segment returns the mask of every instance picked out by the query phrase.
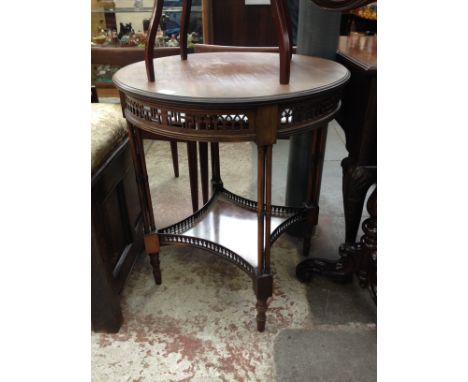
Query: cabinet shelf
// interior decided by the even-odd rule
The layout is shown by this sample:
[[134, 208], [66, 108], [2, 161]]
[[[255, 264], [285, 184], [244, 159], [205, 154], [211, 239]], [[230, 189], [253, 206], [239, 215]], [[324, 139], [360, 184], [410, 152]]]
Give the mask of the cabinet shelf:
[[[101, 8], [103, 9], [92, 9], [91, 13], [109, 14], [116, 13], [151, 13], [153, 9], [152, 7], [145, 7], [139, 8], [129, 7], [125, 8], [121, 8], [107, 9]], [[162, 12], [169, 13], [178, 13], [182, 12], [182, 7], [164, 7]], [[202, 10], [201, 6], [192, 6], [191, 13], [197, 12], [201, 12]]]
[[[211, 252], [233, 263], [253, 277], [256, 273], [258, 266], [257, 245], [258, 235], [257, 202], [241, 197], [223, 188], [216, 192], [204, 207], [189, 217], [175, 224], [157, 231], [161, 245], [191, 245]], [[271, 229], [271, 244], [291, 225], [306, 220], [308, 208], [300, 208], [277, 206], [272, 206]]]

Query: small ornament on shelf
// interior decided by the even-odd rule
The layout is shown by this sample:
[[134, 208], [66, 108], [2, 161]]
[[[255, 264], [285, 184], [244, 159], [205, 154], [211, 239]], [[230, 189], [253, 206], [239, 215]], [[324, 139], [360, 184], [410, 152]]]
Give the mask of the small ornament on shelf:
[[179, 45], [179, 41], [177, 39], [175, 34], [172, 34], [170, 40], [167, 42], [167, 46], [170, 47], [178, 47]]

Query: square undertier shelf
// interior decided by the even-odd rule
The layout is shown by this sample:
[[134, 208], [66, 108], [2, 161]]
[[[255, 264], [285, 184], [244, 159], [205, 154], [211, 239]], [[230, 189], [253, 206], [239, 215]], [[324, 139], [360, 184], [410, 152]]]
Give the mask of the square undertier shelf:
[[[257, 245], [258, 235], [257, 202], [243, 198], [224, 189], [221, 189], [215, 193], [207, 204], [194, 214], [180, 222], [158, 231], [161, 244], [171, 244], [190, 245], [207, 250], [225, 258], [253, 276], [257, 273], [258, 263]], [[272, 244], [291, 224], [306, 220], [307, 208], [272, 206], [271, 229], [271, 240]]]

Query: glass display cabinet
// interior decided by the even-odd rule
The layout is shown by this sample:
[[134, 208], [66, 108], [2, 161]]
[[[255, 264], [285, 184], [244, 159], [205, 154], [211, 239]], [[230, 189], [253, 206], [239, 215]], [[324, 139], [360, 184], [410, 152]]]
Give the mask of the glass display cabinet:
[[[143, 49], [145, 45], [147, 32], [155, 0], [91, 0], [91, 34], [92, 64], [91, 73], [92, 83], [99, 88], [112, 88], [112, 76], [120, 67], [135, 61], [143, 60]], [[164, 0], [163, 15], [158, 32], [155, 45], [156, 48], [177, 48], [179, 44], [180, 22], [182, 7], [182, 0]], [[189, 48], [195, 43], [203, 42], [202, 5], [202, 0], [193, 0], [190, 20], [188, 42]], [[162, 49], [161, 55], [178, 54], [178, 50]]]

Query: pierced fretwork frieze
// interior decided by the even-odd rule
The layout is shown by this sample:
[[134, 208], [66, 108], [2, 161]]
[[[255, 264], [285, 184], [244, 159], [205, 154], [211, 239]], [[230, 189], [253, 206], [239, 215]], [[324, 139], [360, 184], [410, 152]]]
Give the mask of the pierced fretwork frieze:
[[[224, 188], [221, 192], [223, 196], [224, 196], [236, 204], [253, 211], [257, 211], [257, 202], [244, 198], [229, 191]], [[272, 205], [271, 208], [271, 212], [272, 216], [279, 217], [300, 213], [299, 212], [303, 209], [294, 207], [288, 207]]]
[[130, 114], [138, 119], [152, 122], [167, 127], [174, 127], [192, 130], [205, 130], [220, 131], [224, 130], [239, 131], [249, 130], [249, 112], [244, 113], [232, 114], [216, 112], [211, 113], [201, 111], [197, 112], [193, 111], [186, 111], [182, 112], [164, 107], [146, 103], [137, 99], [127, 96], [125, 101], [126, 103], [126, 112]]
[[219, 256], [224, 258], [232, 263], [236, 265], [246, 272], [251, 275], [255, 275], [255, 268], [249, 263], [237, 254], [225, 247], [210, 241], [204, 239], [187, 236], [168, 234], [165, 233], [161, 234], [160, 232], [160, 240], [161, 244], [183, 244], [192, 246], [207, 250]]
[[[142, 101], [130, 96], [126, 96], [126, 113], [130, 114], [133, 118], [159, 125], [165, 129], [170, 129], [171, 127], [199, 131], [228, 131], [247, 132], [252, 130], [253, 126], [249, 121], [255, 120], [255, 112], [251, 110], [239, 111], [234, 114], [232, 112], [212, 111], [189, 111], [185, 108], [183, 113], [169, 106], [162, 106]], [[305, 124], [312, 124], [316, 121], [333, 114], [336, 110], [339, 104], [339, 96], [335, 94], [326, 97], [318, 101], [316, 100], [301, 101], [288, 104], [279, 105], [280, 120], [279, 132], [288, 135], [288, 131], [292, 132], [296, 126], [302, 126]]]
[[311, 122], [326, 116], [335, 111], [339, 102], [339, 97], [336, 95], [332, 95], [318, 102], [315, 100], [310, 100], [282, 106], [280, 110], [280, 129], [295, 125], [296, 124], [302, 124], [309, 121]]
[[306, 210], [304, 210], [289, 219], [284, 222], [273, 231], [271, 235], [271, 243], [275, 242], [283, 232], [287, 230], [290, 226], [299, 222], [304, 221], [306, 220], [307, 214]]

